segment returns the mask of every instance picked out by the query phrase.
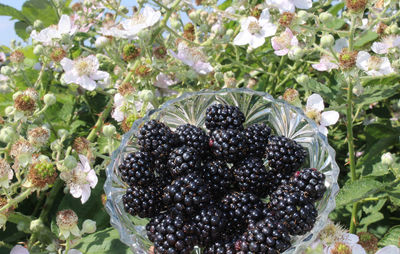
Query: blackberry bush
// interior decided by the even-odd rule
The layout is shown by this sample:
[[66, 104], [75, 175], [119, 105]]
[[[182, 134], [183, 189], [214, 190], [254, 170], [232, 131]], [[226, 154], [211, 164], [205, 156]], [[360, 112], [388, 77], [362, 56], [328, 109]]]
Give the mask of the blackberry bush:
[[232, 162], [237, 161], [245, 157], [247, 153], [248, 149], [248, 144], [247, 140], [245, 136], [241, 131], [233, 129], [228, 129], [226, 130], [216, 130], [212, 132], [210, 139], [210, 146], [213, 153], [216, 158], [224, 160], [228, 162]]
[[237, 106], [234, 106], [222, 104], [215, 104], [206, 109], [206, 113], [205, 124], [207, 129], [211, 131], [218, 129], [237, 129], [242, 130], [245, 119], [244, 115]]

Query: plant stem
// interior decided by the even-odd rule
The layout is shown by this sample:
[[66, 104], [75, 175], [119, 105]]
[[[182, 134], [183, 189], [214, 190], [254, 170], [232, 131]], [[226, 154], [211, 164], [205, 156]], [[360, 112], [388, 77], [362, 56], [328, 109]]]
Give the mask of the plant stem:
[[92, 142], [95, 138], [97, 133], [101, 128], [103, 126], [103, 122], [105, 118], [107, 118], [112, 109], [113, 101], [111, 98], [104, 110], [99, 117], [94, 127], [89, 134], [87, 138], [88, 140], [88, 141]]
[[43, 209], [39, 217], [41, 219], [44, 221], [44, 220], [49, 218], [48, 215], [48, 214], [52, 207], [56, 197], [59, 191], [62, 189], [63, 185], [63, 182], [59, 177], [54, 184], [43, 206]]
[[34, 190], [29, 188], [30, 189], [27, 189], [19, 195], [13, 199], [8, 202], [7, 204], [0, 208], [0, 212], [2, 212], [15, 205], [16, 205], [26, 199]]

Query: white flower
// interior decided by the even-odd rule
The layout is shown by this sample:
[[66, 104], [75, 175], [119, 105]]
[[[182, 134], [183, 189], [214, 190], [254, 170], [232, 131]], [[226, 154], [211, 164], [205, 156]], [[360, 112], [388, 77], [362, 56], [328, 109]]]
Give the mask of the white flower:
[[320, 62], [316, 64], [312, 64], [312, 67], [317, 70], [320, 71], [329, 71], [333, 69], [338, 69], [339, 67], [335, 62], [334, 64], [332, 57], [325, 55], [321, 57]]
[[6, 76], [2, 74], [0, 74], [0, 93], [7, 93], [11, 92], [11, 89], [9, 85], [9, 78]]
[[7, 188], [9, 187], [9, 182], [13, 177], [14, 174], [13, 171], [7, 161], [1, 158], [0, 159], [0, 187]]
[[2, 63], [6, 61], [6, 56], [4, 52], [0, 52], [0, 63]]
[[375, 254], [400, 254], [400, 250], [397, 246], [391, 245], [389, 245], [377, 251]]
[[281, 13], [286, 12], [295, 12], [295, 8], [304, 9], [308, 9], [312, 7], [312, 0], [266, 0], [267, 5], [278, 8]]
[[64, 80], [67, 84], [74, 83], [78, 84], [85, 89], [91, 91], [95, 89], [98, 85], [94, 80], [103, 80], [108, 78], [109, 74], [106, 72], [98, 70], [99, 66], [98, 60], [95, 55], [90, 55], [86, 57], [73, 60], [66, 58], [62, 59], [60, 63], [65, 71]]
[[349, 47], [349, 43], [347, 39], [345, 38], [339, 38], [341, 39], [336, 40], [334, 45], [333, 47], [336, 52], [340, 53], [343, 49], [343, 48], [347, 48]]
[[179, 80], [171, 78], [169, 75], [162, 73], [161, 73], [156, 76], [156, 80], [153, 85], [159, 88], [163, 88], [165, 89], [169, 87], [170, 86], [174, 85], [179, 82]]
[[276, 36], [271, 39], [272, 47], [273, 47], [275, 51], [274, 53], [279, 56], [282, 56], [288, 54], [290, 50], [293, 46], [298, 46], [298, 41], [296, 37], [289, 28], [285, 28], [287, 29], [278, 36]]
[[114, 109], [111, 115], [117, 122], [121, 122], [124, 120], [125, 116], [124, 110], [125, 98], [119, 93], [118, 93], [114, 95]]
[[[117, 122], [121, 122], [127, 117], [132, 114], [136, 114], [136, 113], [140, 112], [143, 106], [143, 101], [136, 99], [135, 98], [131, 93], [124, 95], [118, 93], [114, 95], [114, 109], [111, 115]], [[153, 108], [151, 104], [147, 104], [146, 110], [152, 109]]]
[[16, 245], [11, 249], [10, 254], [29, 254], [29, 251], [24, 247], [20, 245]]
[[63, 250], [63, 254], [81, 254], [83, 253], [78, 250], [74, 249], [72, 249], [68, 250], [68, 253], [67, 253], [64, 251]]
[[357, 56], [356, 64], [358, 68], [359, 68], [367, 73], [368, 75], [373, 76], [377, 76], [386, 75], [390, 74], [394, 72], [393, 68], [392, 68], [388, 58], [386, 57], [381, 58], [376, 56], [371, 56], [368, 52], [362, 51], [360, 51]]
[[212, 66], [207, 61], [206, 57], [202, 51], [201, 52], [201, 48], [188, 47], [187, 43], [181, 42], [178, 46], [178, 52], [177, 54], [174, 52], [170, 50], [169, 51], [172, 56], [180, 60], [187, 65], [191, 67], [198, 73], [202, 75], [208, 74], [214, 70]]
[[70, 17], [66, 15], [62, 15], [57, 26], [53, 25], [46, 28], [40, 31], [39, 33], [35, 30], [34, 29], [31, 33], [32, 40], [33, 39], [42, 43], [45, 45], [49, 45], [51, 44], [53, 39], [60, 39], [63, 34], [67, 34], [72, 35], [77, 31], [76, 27], [71, 21]]
[[155, 11], [154, 9], [149, 6], [146, 6], [143, 11], [143, 13], [137, 13], [130, 19], [125, 20], [121, 22], [122, 25], [126, 32], [126, 36], [129, 38], [134, 38], [139, 32], [148, 27], [152, 26], [160, 20], [161, 14], [159, 11]]
[[60, 176], [66, 183], [70, 190], [71, 195], [76, 198], [81, 197], [82, 204], [86, 202], [89, 198], [91, 193], [91, 188], [95, 187], [98, 181], [97, 175], [93, 169], [91, 169], [89, 162], [86, 156], [82, 155], [79, 155], [80, 161], [78, 163], [76, 168], [70, 171], [65, 171], [60, 174]]
[[[339, 253], [343, 253], [362, 254], [366, 254], [366, 252], [360, 244], [358, 244], [359, 238], [357, 235], [348, 233], [344, 233], [341, 240], [324, 249], [324, 253], [326, 254]], [[339, 251], [341, 250], [342, 252]]]
[[122, 29], [118, 26], [113, 26], [111, 27], [101, 27], [98, 32], [104, 36], [110, 36], [118, 38], [127, 38], [127, 36], [126, 31]]
[[375, 42], [373, 43], [371, 48], [373, 51], [374, 52], [378, 54], [387, 54], [391, 48], [399, 47], [400, 45], [400, 36], [399, 36], [389, 35], [391, 36], [384, 37], [382, 40], [382, 42]]
[[265, 42], [265, 37], [273, 36], [276, 32], [277, 26], [270, 21], [270, 14], [268, 9], [264, 9], [261, 14], [259, 19], [254, 18], [256, 17], [251, 16], [241, 20], [241, 32], [234, 38], [233, 44], [238, 45], [244, 45], [249, 44], [251, 48], [256, 48], [262, 46]]
[[322, 112], [324, 109], [324, 103], [322, 97], [318, 94], [313, 94], [307, 98], [307, 103], [305, 112], [308, 117], [314, 120], [319, 124], [318, 128], [320, 132], [324, 134], [325, 136], [328, 134], [328, 130], [326, 127], [334, 124], [338, 121], [339, 117], [339, 113], [335, 111], [330, 111]]

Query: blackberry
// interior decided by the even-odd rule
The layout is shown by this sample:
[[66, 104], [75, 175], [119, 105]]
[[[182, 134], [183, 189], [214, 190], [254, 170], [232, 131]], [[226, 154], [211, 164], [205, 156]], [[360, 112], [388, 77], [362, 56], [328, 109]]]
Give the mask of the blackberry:
[[195, 212], [209, 204], [211, 197], [209, 191], [209, 187], [201, 177], [194, 173], [187, 174], [189, 175], [178, 178], [165, 188], [163, 194], [163, 202], [166, 206], [170, 207], [171, 211], [178, 214], [191, 215], [195, 214]]
[[315, 224], [317, 215], [317, 211], [315, 207], [308, 198], [303, 195], [305, 194], [297, 188], [292, 186], [287, 185], [279, 187], [276, 191], [271, 194], [270, 201], [268, 205], [272, 215], [277, 219], [286, 225], [290, 234], [295, 235], [302, 235], [311, 230]]
[[248, 141], [249, 147], [249, 155], [254, 156], [260, 157], [264, 157], [265, 155], [265, 151], [268, 144], [268, 138], [271, 132], [271, 130], [266, 124], [262, 123], [260, 124], [254, 124], [250, 126], [245, 129], [244, 133]]
[[276, 169], [272, 168], [269, 168], [271, 169], [267, 172], [268, 186], [268, 194], [270, 194], [278, 188], [279, 186], [288, 184], [291, 175], [290, 174], [286, 174]]
[[167, 126], [163, 123], [156, 120], [150, 120], [143, 125], [139, 130], [137, 137], [138, 139], [138, 143], [143, 150], [148, 152], [157, 157], [167, 156], [173, 147], [176, 146], [177, 140], [176, 134]]
[[170, 154], [168, 160], [168, 166], [170, 170], [171, 175], [174, 177], [187, 174], [187, 173], [196, 171], [200, 168], [201, 164], [200, 156], [199, 156], [197, 151], [193, 148], [185, 145], [174, 149]]
[[182, 216], [170, 215], [167, 214], [153, 219], [146, 227], [149, 240], [154, 242], [155, 253], [164, 254], [176, 253], [177, 254], [189, 254], [193, 250], [196, 243], [197, 243], [197, 239], [196, 235], [197, 231], [193, 223], [186, 222]]
[[265, 205], [258, 197], [250, 193], [236, 192], [234, 193], [230, 193], [224, 196], [220, 203], [220, 207], [223, 212], [227, 214], [228, 222], [227, 230], [228, 228], [228, 234], [236, 233], [242, 229], [246, 228], [248, 223], [259, 220], [262, 216], [262, 211]]
[[237, 183], [241, 191], [248, 192], [252, 193], [259, 196], [265, 196], [267, 192], [268, 188], [268, 184], [267, 171], [264, 165], [264, 161], [260, 158], [254, 157], [249, 157], [235, 164], [234, 164], [232, 168], [236, 183]]
[[246, 156], [247, 151], [248, 149], [248, 145], [247, 140], [245, 136], [241, 131], [233, 129], [229, 129], [227, 130], [217, 130], [213, 131], [211, 135], [209, 144], [213, 153], [216, 158], [224, 160], [228, 162], [232, 162], [237, 161]]
[[231, 237], [223, 237], [217, 241], [208, 246], [204, 247], [203, 254], [239, 254], [240, 252], [241, 243], [239, 240], [239, 236], [235, 236]]
[[297, 171], [291, 178], [289, 182], [291, 185], [295, 186], [305, 193], [306, 196], [313, 202], [320, 200], [323, 196], [326, 190], [325, 184], [325, 175], [314, 168], [309, 168], [301, 171]]
[[226, 215], [219, 209], [214, 206], [210, 206], [212, 207], [207, 207], [203, 209], [195, 216], [194, 215], [193, 221], [195, 225], [199, 231], [199, 245], [203, 247], [212, 243], [219, 239], [220, 235], [224, 232], [227, 221]]
[[152, 158], [149, 153], [139, 151], [134, 153], [129, 154], [119, 166], [119, 171], [121, 172], [121, 176], [122, 180], [129, 184], [131, 186], [145, 186], [149, 184], [154, 182], [155, 178], [154, 173], [152, 169]]
[[154, 169], [156, 176], [156, 181], [159, 185], [163, 187], [163, 188], [170, 184], [173, 180], [173, 178], [169, 170], [167, 163], [167, 158], [159, 158], [154, 161]]
[[218, 129], [236, 129], [243, 130], [243, 124], [245, 120], [245, 116], [244, 115], [237, 106], [234, 106], [222, 104], [216, 104], [209, 107], [206, 111], [205, 124], [207, 129], [211, 131]]
[[305, 149], [294, 141], [286, 137], [282, 136], [269, 136], [269, 142], [266, 149], [267, 153], [267, 157], [269, 166], [274, 169], [281, 173], [290, 177], [292, 173], [300, 168], [303, 163], [305, 159]]
[[287, 228], [283, 224], [276, 220], [272, 218], [266, 218], [252, 225], [242, 236], [241, 239], [241, 250], [245, 253], [282, 253], [290, 247], [290, 237], [288, 233]]
[[122, 198], [124, 206], [125, 211], [134, 216], [138, 216], [142, 218], [146, 218], [154, 216], [158, 214], [161, 210], [161, 191], [158, 187], [152, 186], [142, 187], [138, 187], [134, 186], [127, 189], [126, 194], [124, 194]]
[[222, 195], [226, 194], [230, 189], [234, 181], [233, 175], [230, 169], [226, 163], [220, 160], [212, 160], [205, 164], [204, 168], [203, 177], [205, 181], [210, 185], [210, 190], [212, 194], [216, 197], [220, 197]]
[[178, 127], [175, 132], [176, 132], [179, 144], [182, 145], [186, 145], [193, 148], [202, 156], [204, 156], [209, 150], [209, 137], [206, 133], [205, 131], [200, 128], [190, 124], [186, 124]]

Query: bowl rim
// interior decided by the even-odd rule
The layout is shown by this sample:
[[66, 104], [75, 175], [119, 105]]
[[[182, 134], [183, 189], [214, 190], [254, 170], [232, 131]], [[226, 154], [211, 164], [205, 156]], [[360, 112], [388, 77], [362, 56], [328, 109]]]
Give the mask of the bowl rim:
[[[319, 131], [317, 123], [313, 120], [307, 117], [302, 109], [290, 104], [284, 100], [278, 98], [276, 99], [268, 93], [245, 88], [225, 88], [217, 91], [207, 89], [194, 92], [186, 92], [176, 98], [166, 101], [156, 109], [149, 110], [143, 117], [134, 121], [129, 131], [123, 134], [121, 142], [118, 148], [112, 153], [109, 164], [106, 169], [106, 180], [103, 187], [107, 197], [105, 207], [107, 212], [110, 216], [110, 223], [114, 228], [118, 230], [121, 242], [132, 248], [126, 235], [130, 234], [125, 227], [123, 227], [119, 219], [115, 217], [116, 209], [113, 203], [112, 198], [113, 183], [114, 159], [120, 154], [122, 149], [126, 146], [135, 130], [144, 122], [149, 120], [152, 115], [163, 110], [171, 105], [191, 97], [201, 95], [215, 95], [229, 93], [245, 93], [260, 96], [272, 102], [276, 102], [284, 105], [303, 117], [311, 127], [314, 132], [321, 139], [323, 144], [326, 148], [330, 157], [332, 157], [331, 163], [332, 171], [331, 169], [333, 181], [331, 188], [332, 188], [327, 205], [323, 211], [319, 220], [328, 221], [328, 215], [335, 209], [336, 205], [335, 197], [336, 197], [339, 191], [339, 186], [337, 182], [340, 169], [336, 162], [336, 151], [329, 145], [327, 137]], [[298, 253], [305, 248], [302, 244], [294, 249], [292, 248], [284, 252], [284, 254], [293, 253]], [[309, 242], [316, 240], [317, 234], [312, 234], [310, 239], [306, 240]]]

